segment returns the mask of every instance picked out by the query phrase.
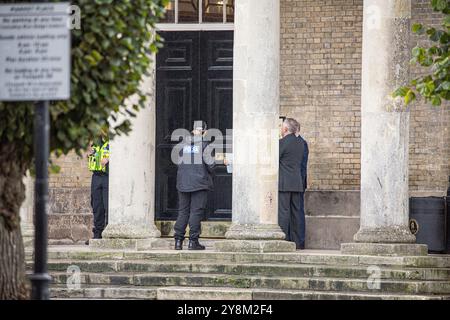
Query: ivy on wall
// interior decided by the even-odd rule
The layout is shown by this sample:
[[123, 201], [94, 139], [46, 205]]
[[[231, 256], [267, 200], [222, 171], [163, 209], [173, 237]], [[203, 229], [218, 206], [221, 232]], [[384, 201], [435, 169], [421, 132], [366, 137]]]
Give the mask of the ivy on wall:
[[416, 46], [412, 51], [412, 58], [411, 63], [419, 65], [428, 69], [430, 71], [426, 75], [412, 80], [409, 85], [398, 88], [393, 94], [394, 97], [403, 97], [406, 105], [416, 100], [417, 95], [424, 97], [427, 102], [431, 102], [435, 106], [440, 106], [444, 100], [450, 100], [450, 57], [449, 53], [450, 29], [450, 0], [431, 0], [431, 5], [434, 11], [441, 12], [444, 16], [440, 30], [433, 27], [427, 27], [419, 23], [413, 25], [412, 30], [415, 34], [428, 38], [430, 44], [428, 47]]

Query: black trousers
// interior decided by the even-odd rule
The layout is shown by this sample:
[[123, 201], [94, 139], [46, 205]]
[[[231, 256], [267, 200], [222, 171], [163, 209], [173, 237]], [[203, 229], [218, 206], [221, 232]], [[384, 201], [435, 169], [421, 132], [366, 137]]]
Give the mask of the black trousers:
[[175, 235], [175, 239], [184, 240], [187, 226], [189, 223], [190, 233], [189, 240], [198, 240], [201, 232], [201, 222], [204, 217], [206, 211], [208, 191], [206, 190], [200, 190], [202, 191], [190, 192], [178, 192], [179, 204], [179, 210], [177, 220], [174, 227]]
[[304, 234], [301, 234], [302, 228], [302, 221], [304, 225], [304, 216], [302, 219], [302, 211], [300, 206], [302, 199], [302, 193], [298, 192], [279, 192], [279, 224], [282, 230], [286, 235], [286, 240], [288, 241], [295, 242], [297, 248], [304, 247], [305, 243]]
[[102, 233], [108, 223], [108, 200], [109, 178], [108, 174], [98, 173], [94, 173], [92, 177], [91, 184], [91, 205], [93, 210], [94, 220], [94, 229], [93, 227], [94, 238], [97, 239], [101, 238]]

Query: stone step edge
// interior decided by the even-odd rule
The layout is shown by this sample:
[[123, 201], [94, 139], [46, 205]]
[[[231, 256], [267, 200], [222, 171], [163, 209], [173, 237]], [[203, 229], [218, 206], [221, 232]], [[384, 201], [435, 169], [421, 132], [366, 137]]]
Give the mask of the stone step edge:
[[56, 285], [50, 285], [50, 296], [52, 300], [61, 298], [64, 299], [77, 300], [87, 298], [98, 300], [98, 299], [115, 300], [157, 300], [157, 291], [158, 287], [150, 287], [128, 286], [83, 285], [78, 289], [70, 289], [62, 285], [54, 286]]
[[[326, 291], [308, 290], [288, 290], [266, 289], [259, 289], [255, 288], [249, 289], [240, 289], [232, 288], [232, 290], [245, 292], [249, 292], [252, 294], [252, 298], [255, 298], [255, 294], [260, 296], [260, 298], [264, 298], [263, 294], [275, 295], [279, 294], [284, 296], [291, 295], [327, 296], [332, 297], [332, 296], [349, 297], [374, 297], [372, 298], [387, 296], [405, 299], [436, 299], [440, 300], [445, 298], [450, 299], [450, 295], [430, 295], [393, 293], [381, 293], [359, 292]], [[179, 291], [184, 292], [190, 292], [190, 295], [203, 292], [222, 292], [224, 288], [210, 287], [204, 287], [200, 288], [196, 287], [162, 287], [157, 290], [159, 295], [163, 292], [175, 292]]]
[[[91, 251], [85, 250], [69, 251], [65, 250], [61, 251], [49, 250], [49, 257], [54, 260], [65, 259], [71, 259], [74, 255], [76, 260], [81, 258], [79, 256], [88, 255], [86, 259], [81, 259], [89, 261], [95, 259], [103, 260], [112, 256], [118, 260], [140, 260], [147, 254], [152, 258], [159, 259], [169, 258], [175, 261], [182, 261], [183, 259], [196, 260], [200, 259], [207, 260], [219, 259], [226, 257], [228, 261], [239, 263], [250, 256], [256, 257], [260, 261], [271, 261], [285, 263], [297, 263], [306, 264], [310, 263], [314, 264], [316, 261], [310, 262], [313, 260], [328, 258], [342, 264], [349, 265], [370, 265], [374, 264], [383, 265], [395, 265], [399, 266], [423, 268], [433, 267], [438, 268], [450, 268], [450, 255], [443, 255], [441, 256], [431, 255], [423, 257], [377, 256], [369, 256], [341, 255], [337, 253], [298, 252], [286, 254], [286, 253], [245, 254], [239, 253], [223, 253], [212, 251], [195, 252], [166, 250], [144, 251], [115, 251], [107, 250]], [[27, 259], [31, 261], [31, 252], [28, 252]], [[95, 257], [88, 257], [90, 253]], [[134, 256], [141, 256], [139, 259]]]
[[[162, 265], [197, 265], [220, 266], [237, 266], [236, 262], [228, 261], [220, 262], [196, 260], [181, 261], [175, 260], [157, 261], [145, 259], [127, 260], [111, 260], [105, 259], [93, 260], [71, 259], [49, 259], [47, 264], [63, 264], [65, 263], [74, 265], [78, 264], [95, 263], [106, 263], [129, 264]], [[265, 267], [306, 268], [314, 267], [325, 268], [334, 268], [356, 270], [368, 269], [366, 268], [372, 265], [349, 265], [335, 264], [313, 263], [292, 263], [268, 261], [266, 262], [263, 261], [259, 262], [247, 262], [237, 264], [241, 266], [256, 266]], [[393, 265], [378, 264], [373, 264], [373, 266], [378, 266], [381, 270], [392, 271], [422, 271], [426, 270], [435, 271], [450, 271], [450, 267], [425, 267]], [[26, 266], [31, 266], [35, 263], [32, 261], [26, 261]]]
[[[88, 259], [84, 259], [79, 257], [72, 258], [65, 256], [63, 257], [49, 257], [48, 262], [71, 261], [90, 262], [108, 262], [112, 261], [125, 263], [126, 262], [136, 262], [175, 263], [197, 263], [204, 263], [237, 264], [266, 264], [286, 266], [296, 266], [301, 265], [308, 266], [319, 265], [328, 266], [353, 267], [360, 267], [377, 266], [385, 268], [418, 269], [417, 270], [429, 269], [450, 270], [450, 264], [440, 265], [433, 264], [417, 265], [410, 263], [404, 264], [397, 261], [392, 261], [389, 263], [375, 259], [373, 261], [367, 260], [360, 262], [343, 263], [342, 261], [328, 261], [320, 260], [298, 261], [262, 259], [255, 261], [236, 261], [227, 259], [221, 260], [212, 259], [208, 258], [204, 259], [196, 257], [197, 258], [183, 259], [163, 259], [167, 257], [137, 258], [100, 257], [96, 257]], [[26, 263], [30, 265], [34, 263], [34, 259], [26, 259]]]
[[[164, 277], [168, 278], [175, 277], [204, 277], [204, 278], [221, 276], [222, 277], [228, 277], [236, 279], [253, 280], [269, 279], [307, 281], [311, 280], [316, 281], [322, 281], [326, 280], [329, 281], [352, 282], [366, 282], [367, 284], [368, 277], [362, 278], [342, 278], [323, 276], [325, 277], [307, 277], [277, 276], [240, 275], [233, 275], [221, 273], [197, 273], [175, 272], [171, 273], [161, 272], [151, 272], [147, 273], [143, 272], [83, 272], [82, 275], [93, 276], [124, 277]], [[446, 280], [427, 280], [405, 279], [381, 279], [380, 283], [399, 284], [414, 284], [418, 285], [423, 284], [450, 284], [450, 279]], [[50, 276], [55, 276], [59, 277], [69, 275], [65, 272], [50, 272]]]
[[[272, 296], [279, 295], [284, 296], [283, 299], [290, 296], [297, 296], [301, 295], [308, 296], [338, 297], [359, 298], [383, 298], [388, 300], [401, 299], [411, 300], [414, 299], [421, 300], [425, 299], [446, 300], [450, 300], [450, 295], [438, 295], [390, 293], [349, 292], [331, 291], [297, 290], [254, 289], [223, 288], [221, 287], [150, 287], [128, 286], [117, 286], [113, 287], [106, 285], [84, 285], [81, 289], [70, 290], [66, 287], [62, 285], [52, 285], [50, 290], [53, 297], [59, 293], [70, 293], [71, 291], [76, 294], [85, 293], [86, 291], [99, 291], [101, 298], [109, 299], [107, 295], [105, 298], [104, 290], [102, 296], [102, 290], [112, 289], [116, 294], [122, 291], [134, 291], [156, 293], [156, 299], [163, 298], [161, 295], [175, 293], [189, 294], [192, 299], [181, 299], [184, 300], [201, 300], [205, 298], [203, 295], [217, 293], [219, 300], [223, 300], [224, 296], [219, 295], [224, 294], [233, 300], [253, 300], [255, 294], [260, 296], [260, 298], [264, 298], [264, 295]], [[232, 295], [237, 295], [240, 299], [234, 299]], [[90, 295], [90, 297], [95, 299], [98, 297]], [[244, 299], [245, 295], [249, 299]], [[196, 298], [196, 294], [200, 295]], [[129, 299], [129, 297], [124, 298]]]
[[[150, 266], [155, 265], [160, 265], [182, 267], [192, 266], [195, 267], [203, 266], [214, 267], [235, 267], [236, 263], [211, 263], [213, 262], [204, 263], [199, 261], [179, 262], [163, 261], [165, 262], [143, 261], [124, 261], [104, 260], [98, 261], [74, 260], [50, 260], [48, 263], [49, 271], [64, 272], [60, 270], [52, 270], [52, 264], [66, 264], [69, 266], [75, 266], [90, 263], [94, 264], [96, 263], [117, 264], [121, 265], [131, 263], [137, 263]], [[362, 266], [344, 266], [325, 264], [302, 264], [298, 265], [288, 264], [258, 263], [245, 263], [238, 266], [250, 268], [254, 267], [259, 268], [268, 268], [307, 269], [309, 268], [321, 270], [325, 270], [336, 269], [342, 272], [362, 272], [366, 271], [367, 275], [368, 267]], [[379, 269], [382, 274], [382, 279], [394, 279], [407, 280], [397, 276], [392, 277], [389, 273], [404, 273], [413, 272], [423, 273], [429, 272], [433, 273], [446, 271], [450, 274], [450, 268], [412, 268], [414, 267], [401, 268], [397, 266], [380, 266]], [[446, 279], [443, 274], [439, 277], [431, 275], [421, 274], [415, 279], [408, 278], [411, 280], [434, 281], [441, 281]], [[116, 272], [125, 273], [153, 273], [156, 271], [136, 270], [116, 270]], [[244, 272], [245, 275], [250, 275], [269, 276], [265, 273], [252, 273]], [[189, 271], [192, 274], [203, 274], [212, 272], [203, 272], [199, 270], [194, 271]], [[33, 263], [27, 263], [27, 271], [32, 272]], [[237, 273], [227, 272], [222, 272], [218, 274], [234, 275]], [[187, 272], [187, 271], [174, 271], [174, 273]], [[348, 276], [344, 275], [340, 277], [335, 278], [345, 278]], [[119, 269], [116, 264], [113, 269]], [[90, 271], [90, 273], [96, 273], [96, 271]], [[113, 273], [113, 270], [108, 271]]]

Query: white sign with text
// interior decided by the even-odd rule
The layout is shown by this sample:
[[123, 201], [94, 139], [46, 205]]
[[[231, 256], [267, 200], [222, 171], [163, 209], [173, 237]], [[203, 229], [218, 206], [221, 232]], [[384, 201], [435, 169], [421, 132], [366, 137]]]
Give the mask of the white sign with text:
[[70, 98], [70, 58], [71, 38], [68, 24], [70, 3], [41, 3], [39, 4], [22, 4], [0, 5], [0, 101], [31, 101], [54, 100], [66, 100]]

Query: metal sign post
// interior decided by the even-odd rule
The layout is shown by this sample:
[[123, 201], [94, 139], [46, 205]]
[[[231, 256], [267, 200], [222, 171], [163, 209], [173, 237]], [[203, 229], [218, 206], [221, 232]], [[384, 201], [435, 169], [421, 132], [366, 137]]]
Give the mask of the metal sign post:
[[49, 283], [51, 279], [48, 273], [47, 262], [48, 220], [48, 175], [50, 126], [49, 101], [56, 100], [66, 100], [70, 98], [70, 32], [68, 23], [70, 3], [50, 3], [41, 0], [40, 3], [19, 3], [0, 5], [0, 101], [39, 101], [36, 105], [34, 127], [34, 150], [36, 174], [35, 187], [35, 233], [34, 272], [30, 277], [32, 284], [32, 300], [49, 300]]
[[48, 273], [47, 262], [48, 224], [47, 207], [48, 209], [48, 173], [49, 151], [49, 133], [50, 129], [49, 108], [49, 101], [37, 102], [35, 113], [34, 128], [34, 148], [36, 173], [35, 186], [35, 235], [34, 244], [35, 248], [34, 257], [34, 274], [29, 277], [32, 283], [32, 300], [49, 300], [49, 285], [51, 278]]

